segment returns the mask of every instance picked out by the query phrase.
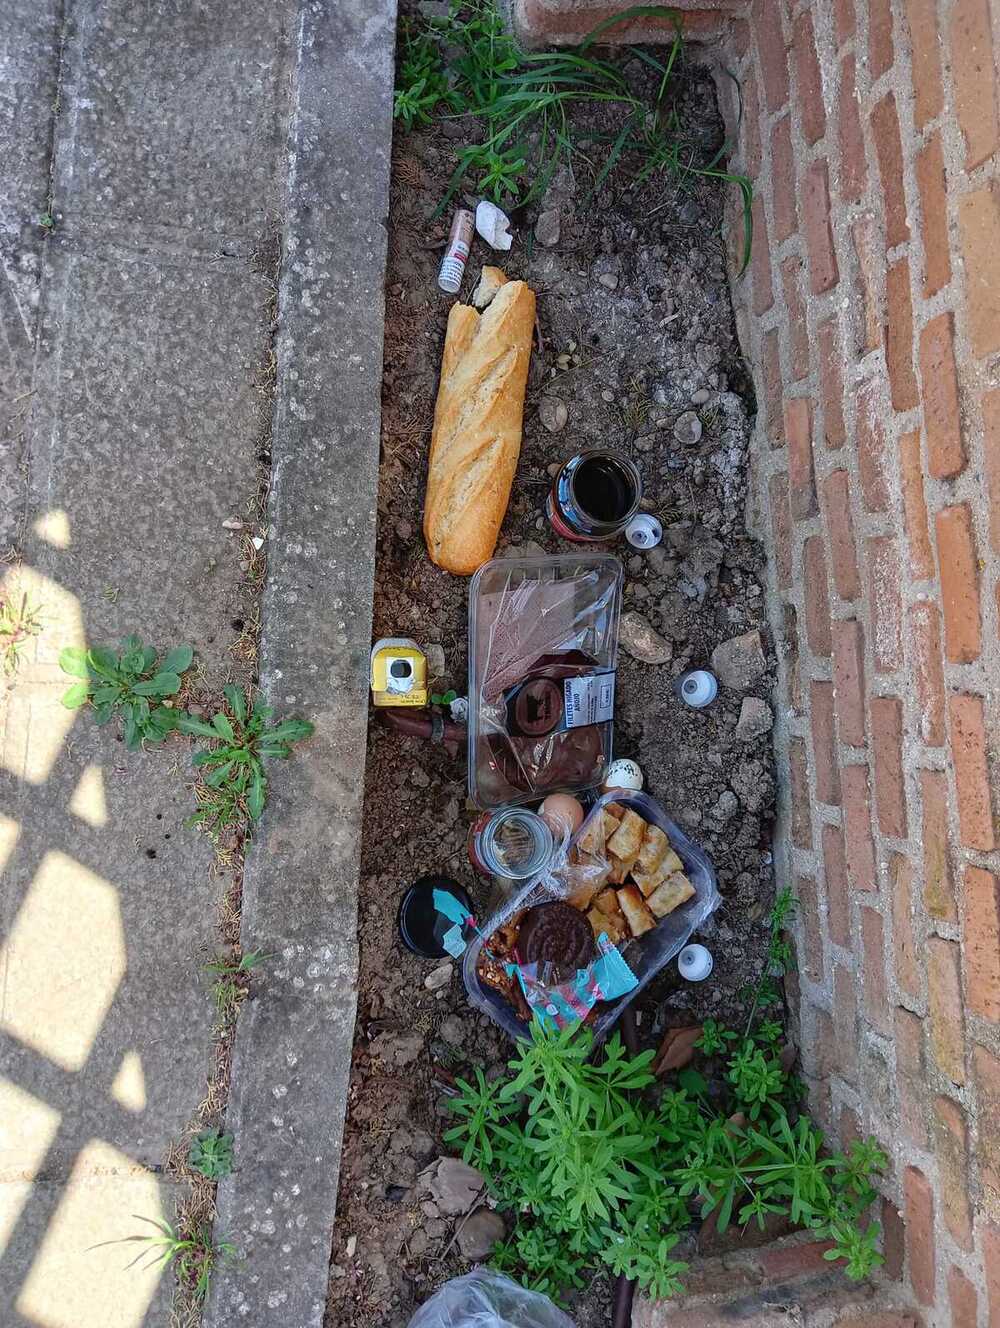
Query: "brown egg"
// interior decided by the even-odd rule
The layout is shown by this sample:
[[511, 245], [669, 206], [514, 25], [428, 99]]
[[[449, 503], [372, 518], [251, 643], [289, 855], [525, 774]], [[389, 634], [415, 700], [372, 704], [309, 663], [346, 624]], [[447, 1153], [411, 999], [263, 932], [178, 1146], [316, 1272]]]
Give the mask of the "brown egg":
[[556, 836], [560, 837], [567, 832], [572, 835], [583, 822], [584, 810], [580, 802], [569, 794], [554, 793], [545, 798], [540, 807], [540, 814]]

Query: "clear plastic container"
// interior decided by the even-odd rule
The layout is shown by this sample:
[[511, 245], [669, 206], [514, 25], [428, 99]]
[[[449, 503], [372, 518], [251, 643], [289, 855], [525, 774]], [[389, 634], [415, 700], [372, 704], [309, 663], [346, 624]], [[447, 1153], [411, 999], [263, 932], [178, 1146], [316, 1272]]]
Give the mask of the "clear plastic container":
[[[597, 1040], [604, 1038], [630, 1002], [683, 947], [721, 903], [715, 871], [706, 854], [667, 815], [661, 806], [646, 794], [616, 789], [600, 798], [570, 842], [570, 848], [582, 836], [591, 820], [611, 801], [635, 810], [643, 819], [663, 829], [684, 864], [684, 871], [695, 891], [694, 896], [662, 918], [650, 932], [622, 943], [618, 948], [638, 980], [635, 988], [619, 999], [597, 1008], [588, 1023]], [[513, 1038], [528, 1038], [529, 1027], [519, 1016], [510, 1002], [498, 991], [482, 983], [476, 969], [485, 939], [522, 909], [560, 896], [555, 887], [538, 880], [528, 883], [484, 925], [464, 953], [462, 975], [471, 1005], [489, 1016]]]
[[[482, 809], [539, 800], [554, 791], [572, 792], [600, 785], [612, 758], [612, 710], [600, 708], [597, 698], [613, 697], [623, 573], [619, 560], [608, 554], [581, 554], [490, 560], [475, 574], [470, 589], [468, 772], [469, 797]], [[566, 688], [578, 685], [606, 717], [595, 723], [559, 728], [571, 711], [562, 702]], [[528, 683], [539, 690], [524, 707], [514, 695]]]

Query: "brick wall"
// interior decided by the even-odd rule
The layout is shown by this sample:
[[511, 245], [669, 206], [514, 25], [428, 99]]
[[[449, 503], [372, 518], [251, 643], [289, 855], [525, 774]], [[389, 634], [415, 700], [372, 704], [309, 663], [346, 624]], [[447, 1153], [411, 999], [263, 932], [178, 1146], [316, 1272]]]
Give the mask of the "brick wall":
[[983, 0], [759, 0], [735, 21], [727, 52], [744, 92], [739, 164], [756, 179], [755, 235], [751, 268], [733, 284], [741, 336], [757, 385], [756, 505], [762, 536], [771, 548], [770, 600], [781, 669], [778, 750], [784, 809], [778, 861], [804, 904], [798, 930], [801, 1045], [816, 1110], [846, 1138], [859, 1130], [876, 1134], [894, 1159], [884, 1209], [890, 1240], [902, 1241], [905, 1282], [927, 1325], [1000, 1326], [1000, 934], [996, 810], [1000, 508], [1000, 213], [996, 52], [1000, 52], [1000, 7]]
[[[754, 506], [761, 536], [769, 547], [769, 599], [781, 673], [776, 737], [783, 807], [775, 861], [804, 904], [798, 928], [801, 1047], [815, 1112], [846, 1140], [859, 1131], [877, 1135], [893, 1159], [883, 1209], [889, 1274], [927, 1327], [1000, 1328], [1000, 860], [997, 853], [1000, 661], [1000, 180], [997, 173], [1000, 0], [705, 0], [680, 4], [693, 31], [717, 41], [716, 67], [739, 75], [743, 112], [739, 131], [733, 82], [719, 73], [718, 89], [739, 147], [735, 160], [755, 181], [753, 260], [733, 286], [741, 337], [758, 392]], [[613, 9], [607, 0], [514, 0], [515, 23], [534, 44], [574, 39]], [[654, 35], [635, 24], [622, 36]]]

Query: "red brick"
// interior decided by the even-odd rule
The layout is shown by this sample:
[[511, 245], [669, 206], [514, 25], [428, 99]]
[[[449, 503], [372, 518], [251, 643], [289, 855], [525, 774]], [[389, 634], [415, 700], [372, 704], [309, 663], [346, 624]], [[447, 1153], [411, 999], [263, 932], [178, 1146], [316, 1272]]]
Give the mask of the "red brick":
[[854, 35], [856, 27], [856, 21], [854, 0], [833, 0], [836, 45], [841, 46]]
[[946, 773], [938, 771], [920, 770], [920, 781], [922, 812], [922, 828], [923, 894], [924, 906], [931, 917], [939, 921], [956, 922], [958, 917], [954, 886], [949, 839], [948, 785]]
[[811, 849], [813, 845], [811, 818], [811, 797], [809, 789], [807, 756], [804, 741], [799, 738], [792, 738], [789, 747], [791, 810], [791, 831], [793, 843], [799, 848]]
[[849, 885], [855, 890], [874, 891], [876, 886], [874, 851], [871, 829], [871, 808], [867, 767], [860, 765], [842, 766], [841, 774], [844, 820], [845, 846]]
[[798, 521], [815, 515], [818, 509], [813, 462], [812, 437], [812, 412], [810, 399], [805, 397], [791, 397], [784, 401], [784, 428], [788, 451], [788, 467], [792, 516]]
[[912, 915], [913, 887], [913, 869], [909, 858], [905, 854], [892, 853], [889, 863], [889, 875], [892, 888], [892, 925], [895, 974], [900, 988], [913, 999], [918, 999], [920, 994], [920, 968], [918, 962]]
[[910, 574], [915, 580], [929, 580], [935, 577], [935, 566], [929, 532], [928, 514], [924, 494], [923, 471], [921, 456], [920, 436], [918, 432], [911, 432], [900, 438], [900, 470]]
[[951, 280], [951, 265], [947, 215], [946, 174], [940, 134], [936, 133], [917, 154], [915, 168], [921, 207], [921, 233], [924, 249], [924, 296], [928, 299]]
[[856, 393], [856, 444], [863, 505], [866, 512], [884, 512], [890, 510], [890, 497], [886, 472], [886, 442], [882, 414], [877, 397], [877, 382], [869, 379]]
[[845, 1105], [841, 1107], [839, 1131], [841, 1146], [845, 1151], [850, 1149], [853, 1144], [862, 1141], [863, 1136], [857, 1115], [851, 1107]]
[[857, 1018], [856, 1001], [853, 972], [846, 968], [834, 963], [833, 1008], [836, 1054], [836, 1066], [847, 1081], [852, 1082], [857, 1078]]
[[992, 551], [1000, 554], [1000, 389], [983, 393], [981, 404], [983, 419], [983, 456], [989, 514], [989, 538]]
[[883, 1239], [884, 1273], [891, 1282], [901, 1282], [903, 1274], [905, 1251], [905, 1230], [899, 1210], [894, 1202], [883, 1197], [880, 1210]]
[[830, 1241], [810, 1241], [783, 1246], [765, 1247], [759, 1254], [757, 1260], [762, 1270], [769, 1279], [779, 1282], [808, 1273], [816, 1274], [829, 1271], [831, 1265], [824, 1257], [827, 1250], [833, 1247]]
[[792, 255], [781, 262], [780, 268], [783, 296], [787, 316], [790, 374], [792, 381], [800, 380], [809, 373], [809, 333], [806, 317], [806, 312], [802, 297], [800, 279], [801, 259]]
[[919, 734], [923, 742], [930, 746], [942, 746], [945, 740], [945, 702], [940, 617], [938, 607], [930, 601], [922, 600], [911, 606], [908, 616], [912, 646], [912, 674], [915, 687], [919, 721]]
[[990, 872], [967, 864], [964, 876], [964, 951], [967, 1005], [972, 1012], [994, 1022], [1000, 1022], [1000, 892], [996, 876]]
[[792, 27], [792, 35], [797, 89], [798, 119], [806, 142], [813, 146], [825, 133], [825, 115], [822, 84], [815, 43], [812, 17], [807, 9], [794, 20]]
[[788, 705], [794, 713], [800, 712], [802, 708], [800, 656], [797, 613], [795, 607], [788, 603], [782, 603], [782, 628], [781, 655], [788, 694]]
[[876, 220], [870, 216], [862, 216], [852, 226], [851, 231], [858, 272], [857, 283], [861, 297], [856, 306], [856, 341], [859, 355], [873, 350], [882, 345], [884, 319], [879, 288], [880, 275], [884, 267], [884, 249]]
[[970, 663], [979, 657], [981, 640], [978, 570], [970, 510], [968, 504], [958, 504], [942, 509], [936, 515], [936, 527], [941, 600], [944, 618], [946, 658], [953, 663]]
[[932, 1189], [924, 1174], [914, 1167], [906, 1167], [903, 1180], [907, 1252], [911, 1284], [919, 1304], [932, 1305], [934, 1301], [935, 1276], [934, 1202]]
[[928, 1134], [925, 1115], [925, 1097], [926, 1071], [923, 1044], [923, 1021], [908, 1010], [900, 1007], [895, 1010], [895, 1038], [896, 1064], [900, 1109], [900, 1126], [904, 1136], [920, 1149], [928, 1146]]
[[[858, 1315], [849, 1315], [845, 1317], [837, 1317], [836, 1328], [922, 1328], [922, 1320], [915, 1312], [906, 1310], [891, 1310], [887, 1311], [867, 1312]], [[720, 1320], [716, 1320], [710, 1328], [721, 1328]]]
[[988, 1328], [1000, 1328], [1000, 1229], [992, 1225], [985, 1225], [981, 1234], [984, 1269], [989, 1309]]
[[977, 1294], [974, 1286], [959, 1268], [953, 1265], [949, 1270], [947, 1282], [951, 1317], [951, 1328], [977, 1328], [978, 1320], [978, 1311]]
[[842, 202], [853, 202], [860, 199], [867, 185], [868, 171], [856, 79], [856, 59], [854, 53], [850, 53], [841, 60], [838, 100], [839, 111], [838, 122], [839, 155], [838, 172], [838, 194]]
[[786, 47], [782, 28], [780, 7], [771, 0], [754, 0], [751, 10], [751, 22], [757, 38], [757, 44], [763, 77], [765, 100], [767, 108], [771, 113], [778, 110], [788, 101], [789, 79]]
[[890, 1030], [883, 920], [881, 914], [872, 908], [864, 907], [860, 911], [863, 953], [862, 960], [862, 971], [865, 1013], [869, 1022], [880, 1031], [888, 1035]]
[[874, 661], [876, 672], [893, 672], [902, 665], [902, 614], [900, 565], [894, 536], [876, 536], [866, 540], [866, 559], [869, 572], [869, 599], [871, 610]]
[[918, 131], [941, 112], [943, 105], [943, 96], [936, 11], [936, 0], [905, 0], [912, 45], [912, 72], [914, 91], [914, 112], [916, 127]]
[[931, 1047], [938, 1069], [958, 1085], [965, 1083], [964, 1018], [960, 974], [960, 948], [957, 942], [931, 935], [927, 941], [928, 1004]]
[[832, 683], [813, 680], [810, 689], [811, 726], [816, 776], [816, 795], [819, 802], [836, 806], [840, 805], [840, 790], [839, 767], [837, 757]]
[[779, 329], [773, 328], [763, 334], [761, 347], [762, 397], [764, 431], [772, 447], [781, 447], [784, 442], [782, 403], [783, 392], [780, 359]]
[[993, 181], [983, 188], [964, 195], [959, 200], [959, 226], [964, 266], [968, 308], [967, 312], [970, 340], [975, 356], [984, 356], [1000, 349], [1000, 264], [995, 260], [1000, 249], [1000, 182]]
[[850, 948], [850, 925], [846, 861], [843, 834], [839, 826], [824, 824], [822, 828], [822, 847], [828, 909], [828, 926], [830, 938], [833, 943], [846, 948]]
[[797, 876], [795, 878], [795, 893], [800, 905], [798, 912], [802, 922], [805, 955], [802, 967], [807, 976], [815, 983], [822, 983], [824, 974], [823, 951], [823, 940], [820, 925], [820, 913], [815, 880], [811, 876]]
[[939, 1190], [945, 1223], [954, 1240], [963, 1249], [972, 1250], [972, 1217], [969, 1202], [968, 1151], [968, 1130], [964, 1111], [958, 1103], [946, 1096], [939, 1096], [935, 1099], [932, 1120], [935, 1149], [938, 1165]]
[[875, 800], [878, 826], [881, 833], [890, 837], [905, 838], [908, 833], [905, 786], [902, 755], [902, 701], [893, 697], [873, 697], [871, 701], [871, 718], [874, 771]]
[[779, 589], [786, 590], [791, 586], [792, 580], [791, 518], [790, 513], [787, 476], [784, 472], [777, 472], [769, 478], [769, 497], [776, 576]]
[[755, 314], [759, 316], [771, 308], [774, 302], [771, 261], [762, 198], [758, 192], [752, 206], [752, 219], [753, 229], [751, 245], [752, 306]]
[[916, 377], [913, 366], [913, 330], [909, 267], [905, 257], [889, 268], [886, 274], [886, 291], [887, 309], [885, 339], [887, 368], [889, 376], [892, 407], [898, 411], [906, 411], [915, 407], [919, 400]]
[[830, 206], [828, 168], [826, 158], [818, 158], [808, 166], [802, 185], [802, 200], [806, 242], [809, 259], [811, 291], [815, 294], [820, 294], [836, 285], [839, 275], [830, 221]]
[[730, 46], [732, 51], [737, 58], [742, 59], [750, 50], [751, 34], [749, 24], [745, 19], [739, 18], [733, 20], [730, 27]]
[[829, 319], [817, 328], [817, 341], [823, 408], [823, 430], [826, 447], [833, 449], [841, 448], [845, 440], [845, 432], [843, 412], [842, 357], [835, 319]]
[[774, 244], [779, 244], [794, 234], [798, 226], [795, 186], [795, 169], [792, 151], [790, 115], [785, 115], [777, 122], [772, 130], [771, 145], [771, 171]]
[[967, 847], [988, 852], [996, 847], [987, 761], [987, 747], [982, 698], [974, 695], [953, 693], [949, 699], [949, 712], [952, 754], [957, 794], [961, 843]]
[[828, 594], [826, 564], [822, 538], [814, 535], [805, 540], [803, 547], [803, 585], [807, 640], [811, 651], [817, 656], [829, 657], [832, 649], [831, 619]]
[[829, 537], [834, 584], [841, 598], [847, 601], [857, 600], [861, 591], [851, 513], [849, 476], [847, 470], [837, 470], [829, 475], [824, 484], [824, 496], [826, 511], [826, 521]]
[[869, 0], [869, 73], [872, 83], [892, 67], [894, 57], [891, 0]]
[[992, 44], [989, 0], [954, 0], [951, 23], [951, 50], [956, 112], [966, 145], [965, 167], [969, 172], [996, 153], [1000, 139], [997, 109], [996, 64]]
[[952, 478], [961, 472], [965, 464], [954, 350], [954, 327], [952, 314], [946, 311], [933, 319], [921, 330], [919, 352], [925, 434], [928, 450], [928, 467], [930, 474], [937, 478]]
[[903, 157], [898, 118], [894, 94], [890, 92], [877, 103], [871, 114], [872, 131], [879, 166], [886, 223], [886, 246], [891, 248], [910, 239], [903, 179]]
[[854, 619], [836, 621], [832, 625], [833, 667], [837, 713], [841, 741], [851, 746], [862, 748], [865, 744], [865, 721], [864, 708], [865, 692], [863, 631], [860, 623]]
[[[995, 1198], [1000, 1197], [1000, 1060], [986, 1048], [978, 1045], [972, 1048], [972, 1065], [978, 1108], [978, 1136], [977, 1159], [982, 1183], [992, 1191]], [[997, 1249], [997, 1263], [1000, 1268], [1000, 1245]]]
[[757, 82], [751, 67], [747, 72], [741, 90], [743, 101], [743, 113], [741, 122], [745, 168], [751, 179], [756, 179], [761, 167], [761, 144], [760, 127], [763, 121], [760, 109]]

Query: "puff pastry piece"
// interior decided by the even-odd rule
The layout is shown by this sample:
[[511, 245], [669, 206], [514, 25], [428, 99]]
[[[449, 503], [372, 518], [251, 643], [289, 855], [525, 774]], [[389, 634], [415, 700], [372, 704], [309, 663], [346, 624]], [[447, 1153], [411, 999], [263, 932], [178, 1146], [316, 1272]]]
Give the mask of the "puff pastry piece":
[[616, 894], [614, 888], [605, 888], [594, 900], [594, 906], [599, 910], [603, 912], [613, 914], [619, 911]]
[[638, 864], [643, 871], [649, 872], [658, 866], [670, 849], [670, 844], [667, 835], [658, 827], [647, 823], [643, 836], [638, 855]]
[[658, 918], [663, 917], [695, 895], [695, 890], [683, 873], [676, 872], [660, 885], [645, 901], [650, 911]]
[[625, 918], [619, 910], [609, 913], [595, 907], [588, 912], [587, 916], [595, 936], [599, 937], [602, 932], [606, 934], [612, 943], [616, 944], [628, 936], [628, 926]]
[[647, 897], [663, 882], [674, 873], [683, 871], [683, 862], [673, 849], [668, 849], [663, 858], [657, 866], [648, 871], [643, 871], [637, 864], [633, 867], [632, 874], [633, 880]]
[[637, 888], [632, 885], [627, 885], [617, 891], [618, 901], [633, 936], [639, 937], [656, 926], [656, 919]]
[[626, 809], [621, 821], [607, 842], [607, 850], [617, 858], [627, 862], [631, 865], [639, 854], [647, 824], [632, 809]]
[[633, 867], [634, 858], [622, 859], [609, 852], [608, 856], [610, 864], [609, 882], [617, 886], [625, 883]]

